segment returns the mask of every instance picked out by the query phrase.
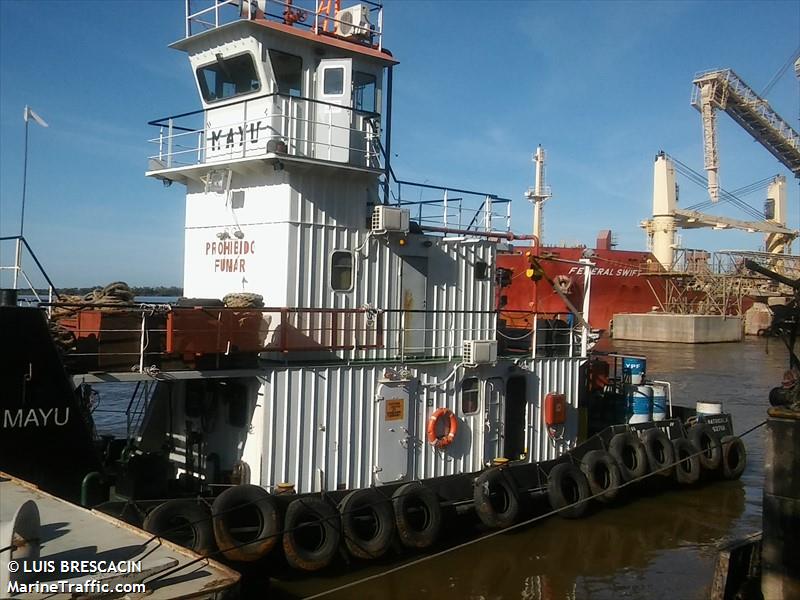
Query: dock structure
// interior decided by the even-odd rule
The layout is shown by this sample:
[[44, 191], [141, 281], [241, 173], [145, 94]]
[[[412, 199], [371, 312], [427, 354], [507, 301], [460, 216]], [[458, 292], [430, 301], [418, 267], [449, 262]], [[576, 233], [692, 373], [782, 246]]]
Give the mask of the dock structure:
[[800, 498], [800, 411], [782, 407], [773, 407], [768, 411], [763, 502], [763, 525], [761, 590], [764, 600], [776, 600], [800, 597]]
[[800, 135], [770, 107], [769, 103], [760, 96], [731, 69], [722, 69], [700, 73], [695, 77], [692, 104], [702, 115], [703, 120], [705, 167], [708, 173], [710, 196], [715, 202], [719, 196], [717, 147], [714, 109], [722, 109], [736, 122], [749, 133], [794, 174], [800, 177]]
[[702, 343], [735, 342], [741, 341], [743, 335], [742, 318], [737, 316], [713, 315], [696, 315], [650, 313], [646, 314], [615, 314], [613, 335], [615, 339], [684, 343]]
[[76, 506], [49, 494], [22, 480], [0, 471], [0, 598], [86, 598], [115, 597], [160, 599], [200, 598], [211, 599], [222, 598], [224, 593], [236, 587], [241, 576], [234, 570], [102, 513]]

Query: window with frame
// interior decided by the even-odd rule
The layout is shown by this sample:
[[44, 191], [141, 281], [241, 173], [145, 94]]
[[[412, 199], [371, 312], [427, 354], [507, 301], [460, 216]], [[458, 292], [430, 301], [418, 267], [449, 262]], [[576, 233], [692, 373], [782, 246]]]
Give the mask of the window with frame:
[[323, 93], [326, 95], [342, 95], [344, 91], [344, 67], [331, 67], [323, 70]]
[[350, 291], [353, 286], [354, 259], [352, 251], [340, 250], [336, 250], [331, 255], [330, 284], [333, 291], [341, 292]]
[[211, 102], [229, 98], [259, 90], [261, 85], [252, 55], [246, 52], [240, 55], [227, 58], [218, 55], [215, 63], [199, 67], [196, 72], [202, 95], [207, 102]]
[[376, 82], [376, 77], [370, 74], [356, 71], [353, 76], [353, 105], [356, 110], [373, 113], [377, 113]]
[[269, 57], [277, 87], [277, 93], [298, 97], [302, 96], [302, 58], [297, 56], [273, 49], [269, 49]]
[[479, 408], [479, 382], [478, 378], [471, 377], [473, 378], [466, 378], [462, 381], [461, 392], [461, 410], [462, 414], [472, 414], [477, 412]]

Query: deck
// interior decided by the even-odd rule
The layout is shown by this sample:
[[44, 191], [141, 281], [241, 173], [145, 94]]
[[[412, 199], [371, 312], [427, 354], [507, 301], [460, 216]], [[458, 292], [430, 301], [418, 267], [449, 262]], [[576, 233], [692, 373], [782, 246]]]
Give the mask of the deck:
[[[145, 591], [121, 591], [112, 593], [132, 599], [146, 597], [150, 599], [221, 598], [222, 593], [238, 584], [238, 573], [212, 560], [200, 558], [197, 554], [164, 540], [154, 539], [147, 533], [104, 514], [76, 506], [46, 493], [23, 481], [0, 472], [0, 548], [0, 597], [24, 597], [31, 600], [42, 598], [72, 598], [68, 584], [79, 585], [91, 580], [113, 586], [120, 584], [145, 583]], [[23, 566], [15, 573], [9, 573], [9, 562], [20, 557], [8, 554], [19, 550], [9, 550], [9, 526], [17, 509], [28, 500], [33, 500], [38, 507], [40, 518], [40, 554], [38, 560], [27, 560], [28, 570], [45, 571], [25, 574]], [[72, 561], [102, 561], [141, 567], [141, 573], [92, 572], [90, 563], [76, 566]], [[26, 587], [26, 593], [14, 593], [8, 580], [9, 575], [16, 577], [19, 585], [39, 584], [41, 591]], [[100, 597], [96, 591], [86, 597]], [[59, 589], [53, 594], [53, 586]]]

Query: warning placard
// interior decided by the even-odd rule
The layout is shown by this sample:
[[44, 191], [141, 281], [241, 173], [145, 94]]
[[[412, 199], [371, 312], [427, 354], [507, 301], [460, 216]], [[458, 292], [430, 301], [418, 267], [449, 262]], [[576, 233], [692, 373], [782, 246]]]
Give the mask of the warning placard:
[[404, 419], [405, 400], [401, 398], [402, 399], [387, 399], [385, 407], [385, 421], [401, 420]]

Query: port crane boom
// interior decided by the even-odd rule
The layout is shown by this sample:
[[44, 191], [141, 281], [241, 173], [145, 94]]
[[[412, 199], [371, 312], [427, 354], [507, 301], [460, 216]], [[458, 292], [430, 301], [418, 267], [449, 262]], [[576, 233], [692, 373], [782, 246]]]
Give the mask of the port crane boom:
[[704, 165], [708, 175], [708, 190], [712, 201], [716, 202], [719, 198], [718, 160], [716, 136], [716, 109], [722, 109], [792, 172], [796, 177], [800, 177], [800, 135], [782, 118], [772, 109], [767, 101], [762, 98], [731, 69], [721, 69], [701, 73], [695, 76], [692, 103], [702, 115], [704, 142]]

